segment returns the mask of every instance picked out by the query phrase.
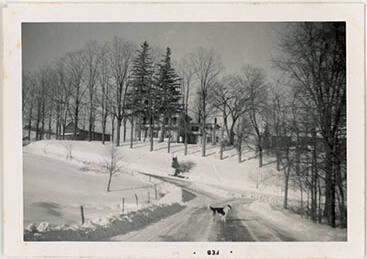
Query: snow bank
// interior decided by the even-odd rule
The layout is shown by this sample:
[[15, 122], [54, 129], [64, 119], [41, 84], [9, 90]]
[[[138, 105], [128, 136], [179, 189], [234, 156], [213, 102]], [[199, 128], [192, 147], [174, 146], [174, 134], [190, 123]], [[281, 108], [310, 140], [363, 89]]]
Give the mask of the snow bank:
[[[290, 232], [295, 238], [299, 240], [310, 241], [347, 241], [347, 229], [333, 228], [326, 225], [322, 225], [314, 223], [302, 218], [301, 216], [297, 215], [285, 210], [279, 210], [273, 209], [271, 205], [268, 203], [258, 201], [254, 201], [249, 207], [254, 213], [265, 219], [270, 222], [275, 226], [283, 230]], [[247, 205], [243, 205], [247, 207], [248, 209]]]
[[182, 189], [172, 184], [169, 184], [164, 182], [159, 185], [160, 187], [160, 193], [164, 196], [157, 201], [157, 204], [168, 204], [178, 203], [183, 204], [182, 197]]
[[38, 226], [34, 224], [28, 225], [24, 232], [24, 241], [100, 241], [105, 240], [111, 237], [143, 228], [148, 225], [156, 222], [163, 218], [176, 213], [183, 209], [185, 206], [177, 203], [173, 203], [170, 205], [164, 204], [159, 206], [155, 205], [138, 211], [131, 212], [127, 214], [123, 214], [105, 217], [92, 221], [88, 221], [82, 225], [53, 225], [46, 222], [41, 222]]

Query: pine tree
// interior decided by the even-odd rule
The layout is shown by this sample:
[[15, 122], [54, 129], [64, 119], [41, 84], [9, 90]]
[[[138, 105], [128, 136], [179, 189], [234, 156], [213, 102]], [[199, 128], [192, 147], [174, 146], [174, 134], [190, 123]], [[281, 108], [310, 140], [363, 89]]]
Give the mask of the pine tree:
[[131, 86], [129, 94], [130, 98], [129, 107], [132, 115], [131, 124], [133, 124], [134, 116], [137, 120], [137, 125], [136, 129], [138, 130], [138, 139], [141, 140], [141, 133], [142, 123], [147, 120], [149, 121], [150, 143], [150, 151], [154, 150], [153, 149], [153, 137], [154, 115], [155, 100], [154, 95], [154, 88], [152, 80], [153, 70], [152, 60], [150, 54], [150, 49], [148, 44], [145, 40], [141, 47], [141, 49], [137, 51], [137, 55], [133, 62], [133, 66], [131, 72]]
[[159, 113], [162, 118], [162, 137], [164, 133], [165, 122], [168, 122], [169, 137], [168, 138], [168, 152], [170, 152], [171, 132], [172, 125], [172, 121], [175, 115], [179, 114], [182, 108], [182, 104], [180, 103], [181, 97], [181, 80], [175, 71], [171, 63], [171, 51], [169, 47], [167, 47], [165, 56], [159, 65], [159, 69], [157, 73], [154, 78], [156, 94], [157, 104], [158, 104], [157, 109]]

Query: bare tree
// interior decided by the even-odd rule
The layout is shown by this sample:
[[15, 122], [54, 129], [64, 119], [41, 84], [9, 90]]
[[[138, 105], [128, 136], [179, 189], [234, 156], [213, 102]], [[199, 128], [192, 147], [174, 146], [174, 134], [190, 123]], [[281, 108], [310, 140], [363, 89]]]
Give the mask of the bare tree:
[[281, 103], [282, 99], [277, 89], [272, 98], [272, 127], [274, 135], [274, 139], [273, 148], [275, 148], [277, 170], [280, 171], [280, 164], [281, 154], [280, 149], [282, 144], [281, 141], [281, 131], [280, 126], [281, 128], [282, 114], [282, 109], [283, 105]]
[[31, 140], [31, 136], [32, 126], [34, 107], [36, 99], [36, 94], [37, 82], [36, 75], [35, 73], [25, 72], [26, 73], [23, 73], [22, 85], [23, 83], [22, 90], [22, 100], [23, 120], [23, 124], [25, 121], [28, 128], [28, 130], [27, 135], [29, 140]]
[[83, 61], [83, 51], [77, 51], [75, 52], [71, 52], [66, 55], [65, 63], [65, 67], [70, 77], [71, 89], [70, 93], [71, 93], [72, 100], [73, 110], [72, 114], [74, 122], [74, 137], [76, 140], [78, 127], [80, 111], [83, 97], [87, 89], [86, 87], [83, 87], [84, 74], [85, 70], [85, 65]]
[[49, 72], [48, 70], [47, 83], [47, 94], [46, 98], [47, 112], [46, 111], [48, 123], [47, 134], [47, 139], [51, 139], [51, 135], [53, 134], [52, 130], [52, 126], [55, 112], [55, 98], [57, 91], [58, 86], [57, 81], [57, 74], [53, 66], [51, 66]]
[[109, 192], [110, 192], [110, 190], [112, 179], [113, 176], [120, 172], [120, 168], [118, 164], [119, 161], [118, 152], [117, 148], [112, 144], [111, 145], [108, 152], [108, 156], [104, 163], [103, 162], [102, 166], [108, 174], [108, 179], [106, 191]]
[[93, 137], [93, 131], [95, 120], [95, 99], [96, 85], [98, 77], [99, 72], [98, 67], [99, 67], [100, 59], [101, 54], [100, 47], [95, 41], [91, 41], [86, 44], [84, 51], [83, 56], [85, 67], [85, 72], [86, 82], [88, 90], [89, 103], [88, 134], [88, 141], [92, 141]]
[[242, 161], [242, 144], [250, 134], [251, 130], [251, 125], [249, 121], [248, 120], [247, 116], [243, 115], [238, 119], [238, 122], [235, 127], [236, 141], [235, 145], [238, 152], [238, 162], [241, 163]]
[[248, 93], [248, 108], [247, 112], [248, 116], [253, 128], [254, 134], [256, 141], [256, 147], [259, 157], [259, 166], [262, 167], [263, 163], [263, 141], [262, 137], [264, 128], [265, 117], [267, 110], [267, 87], [265, 83], [265, 74], [261, 69], [249, 66], [243, 66], [241, 76], [241, 81], [247, 89]]
[[65, 139], [65, 129], [69, 119], [70, 115], [70, 106], [72, 95], [73, 88], [72, 87], [72, 78], [67, 69], [67, 61], [66, 57], [61, 57], [56, 62], [57, 85], [56, 98], [56, 112], [57, 116], [56, 131], [59, 139]]
[[48, 86], [49, 82], [48, 78], [50, 70], [50, 68], [46, 66], [45, 66], [41, 68], [37, 74], [35, 94], [36, 102], [36, 123], [35, 127], [36, 131], [36, 140], [39, 140], [44, 139], [45, 127], [46, 114], [47, 106], [46, 108], [47, 102], [48, 93], [50, 89]]
[[225, 77], [214, 87], [211, 95], [211, 99], [215, 107], [222, 113], [223, 121], [223, 126], [226, 130], [229, 142], [232, 146], [234, 144], [235, 126], [240, 117], [244, 114], [250, 109], [248, 104], [250, 100], [249, 88], [247, 86], [247, 82], [242, 76], [236, 75], [230, 75]]
[[101, 48], [101, 59], [99, 64], [98, 83], [99, 81], [100, 90], [99, 99], [98, 97], [99, 102], [101, 115], [102, 135], [102, 142], [104, 145], [105, 141], [105, 136], [106, 130], [107, 120], [109, 113], [110, 108], [110, 104], [109, 100], [112, 99], [110, 95], [110, 78], [111, 76], [109, 66], [110, 65], [108, 55], [108, 44], [104, 44]]
[[342, 185], [335, 182], [341, 180], [339, 167], [344, 158], [340, 156], [345, 148], [338, 149], [338, 143], [345, 139], [346, 93], [346, 33], [345, 23], [304, 23], [293, 26], [285, 36], [282, 43], [282, 48], [284, 53], [277, 63], [282, 70], [288, 73], [303, 94], [306, 103], [317, 109], [316, 126], [319, 129], [323, 139], [326, 156], [324, 169], [326, 173], [325, 186], [326, 184], [326, 193], [325, 210], [329, 225], [336, 227], [336, 188]]
[[189, 102], [191, 86], [193, 80], [194, 72], [194, 71], [187, 58], [185, 58], [181, 60], [179, 72], [180, 76], [182, 79], [182, 87], [183, 109], [183, 115], [182, 117], [184, 125], [184, 144], [185, 148], [184, 150], [184, 154], [187, 155], [188, 149], [188, 120]]
[[110, 112], [112, 112], [115, 117], [117, 122], [116, 134], [116, 146], [120, 146], [120, 132], [123, 119], [127, 117], [126, 110], [126, 100], [128, 89], [128, 84], [127, 84], [129, 73], [130, 68], [132, 64], [132, 60], [135, 47], [130, 43], [120, 38], [114, 37], [111, 45], [110, 54], [110, 62], [112, 74], [114, 97], [114, 99], [110, 100], [113, 107]]
[[199, 100], [199, 111], [201, 122], [202, 146], [202, 156], [206, 156], [206, 123], [208, 116], [208, 110], [207, 110], [209, 94], [215, 83], [219, 75], [222, 70], [222, 65], [219, 56], [212, 50], [207, 50], [201, 47], [191, 54], [190, 58], [190, 62], [192, 67], [194, 71], [195, 76], [198, 81], [198, 87], [197, 92]]
[[62, 142], [62, 146], [65, 148], [66, 154], [66, 160], [74, 159], [73, 158], [73, 154], [72, 156], [73, 149], [74, 147], [72, 142], [70, 141], [64, 141], [66, 142]]

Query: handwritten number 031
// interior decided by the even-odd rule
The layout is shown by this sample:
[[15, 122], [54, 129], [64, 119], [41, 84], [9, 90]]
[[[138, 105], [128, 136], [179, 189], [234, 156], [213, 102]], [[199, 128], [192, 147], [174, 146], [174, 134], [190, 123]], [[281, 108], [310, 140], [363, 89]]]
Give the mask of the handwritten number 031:
[[219, 255], [219, 250], [207, 250], [207, 254], [210, 255]]

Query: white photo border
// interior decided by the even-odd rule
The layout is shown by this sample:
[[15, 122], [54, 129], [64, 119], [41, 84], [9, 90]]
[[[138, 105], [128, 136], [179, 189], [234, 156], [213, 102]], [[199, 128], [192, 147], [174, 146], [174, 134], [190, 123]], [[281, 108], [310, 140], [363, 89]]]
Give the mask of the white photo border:
[[[360, 3], [210, 3], [152, 3], [98, 3], [88, 4], [59, 2], [55, 3], [9, 3], [3, 11], [4, 62], [3, 101], [3, 187], [3, 212], [4, 249], [7, 256], [76, 256], [107, 257], [112, 256], [136, 258], [171, 258], [206, 257], [207, 249], [219, 249], [221, 256], [228, 258], [249, 257], [254, 258], [303, 257], [362, 258], [364, 253], [365, 227], [364, 215], [365, 203], [364, 191], [365, 183], [365, 144], [364, 125], [365, 114], [364, 101], [365, 96], [364, 87], [365, 74], [364, 51], [364, 5]], [[348, 240], [343, 242], [173, 242], [23, 242], [23, 193], [22, 160], [21, 73], [22, 67], [21, 24], [28, 22], [186, 22], [214, 22], [237, 21], [246, 22], [335, 21], [345, 21], [347, 29], [347, 125], [348, 215]]]

